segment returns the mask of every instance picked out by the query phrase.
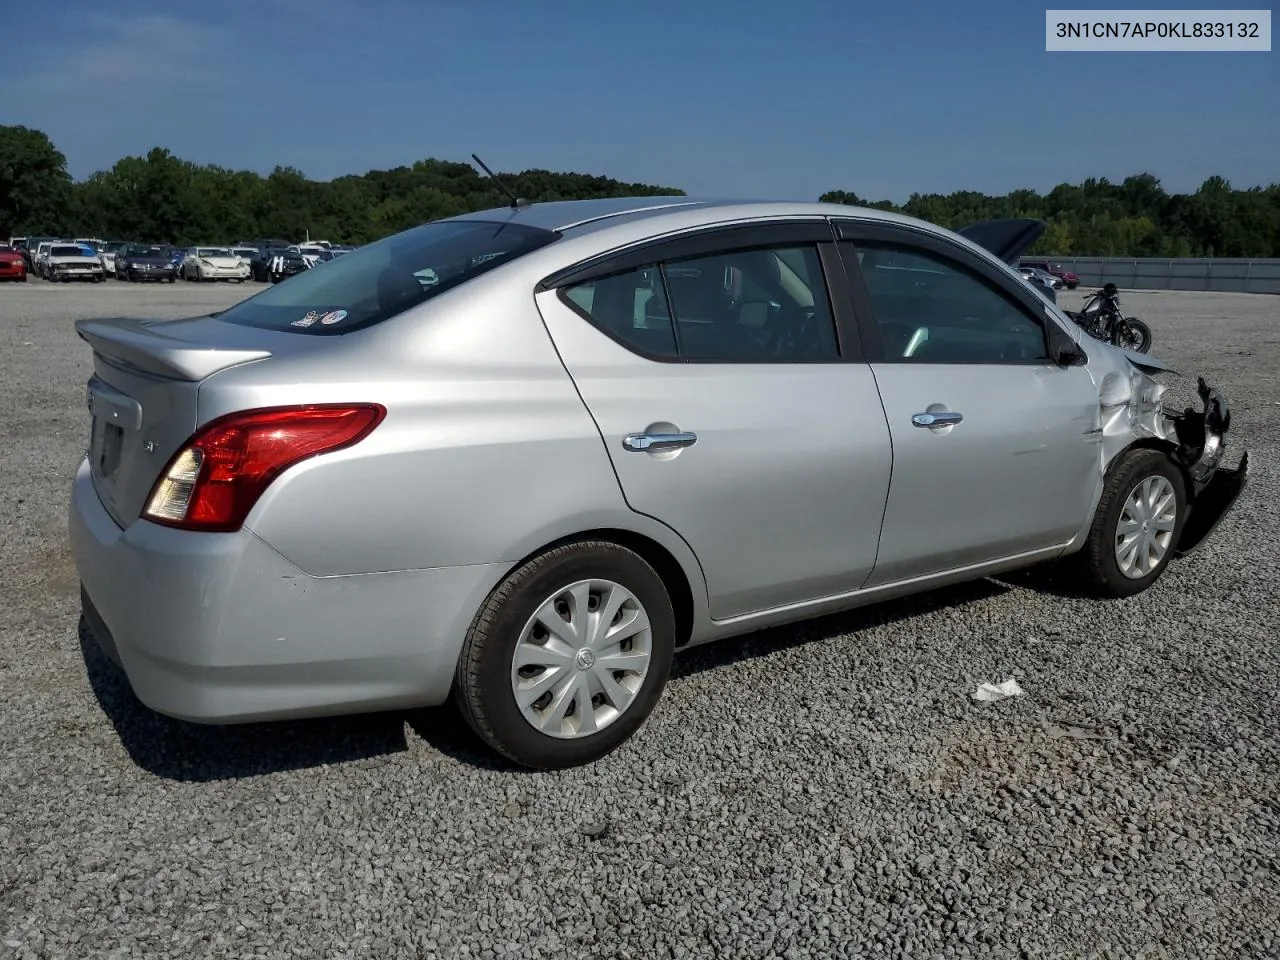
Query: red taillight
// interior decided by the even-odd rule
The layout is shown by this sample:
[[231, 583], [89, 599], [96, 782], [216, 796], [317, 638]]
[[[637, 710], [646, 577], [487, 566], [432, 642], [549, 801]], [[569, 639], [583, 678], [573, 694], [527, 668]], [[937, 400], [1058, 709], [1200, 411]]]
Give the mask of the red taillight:
[[231, 414], [214, 421], [199, 430], [171, 460], [154, 487], [142, 514], [143, 518], [166, 525], [195, 530], [227, 532], [237, 530], [264, 491], [283, 471], [307, 458], [351, 446], [366, 437], [384, 418], [387, 410], [379, 404], [346, 404], [267, 408]]

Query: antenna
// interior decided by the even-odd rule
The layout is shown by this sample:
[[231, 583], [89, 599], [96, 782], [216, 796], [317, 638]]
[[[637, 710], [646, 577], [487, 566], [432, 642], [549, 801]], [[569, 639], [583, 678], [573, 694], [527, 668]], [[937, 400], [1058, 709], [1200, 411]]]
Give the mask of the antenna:
[[511, 207], [514, 209], [524, 206], [530, 206], [530, 201], [518, 198], [490, 169], [474, 152], [472, 158], [484, 171], [488, 176], [511, 201]]

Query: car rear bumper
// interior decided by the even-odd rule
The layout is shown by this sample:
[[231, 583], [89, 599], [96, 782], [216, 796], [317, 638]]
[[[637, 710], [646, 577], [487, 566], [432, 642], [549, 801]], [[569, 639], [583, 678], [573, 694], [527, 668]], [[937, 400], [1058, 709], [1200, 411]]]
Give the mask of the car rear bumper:
[[473, 614], [505, 570], [498, 564], [315, 578], [296, 568], [252, 533], [213, 534], [191, 533], [140, 521], [121, 531], [102, 506], [84, 460], [73, 481], [69, 527], [71, 546], [80, 577], [86, 624], [106, 653], [121, 666], [139, 700], [159, 713], [200, 723], [232, 723], [441, 704], [449, 694], [457, 656]]

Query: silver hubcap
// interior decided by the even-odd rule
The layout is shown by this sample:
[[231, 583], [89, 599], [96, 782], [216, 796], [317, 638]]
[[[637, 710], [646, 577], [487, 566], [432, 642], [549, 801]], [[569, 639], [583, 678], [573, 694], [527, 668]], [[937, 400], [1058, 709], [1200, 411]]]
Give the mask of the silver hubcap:
[[1161, 562], [1171, 546], [1176, 520], [1177, 505], [1175, 492], [1169, 480], [1162, 476], [1151, 476], [1139, 483], [1126, 500], [1117, 527], [1115, 537], [1115, 555], [1120, 570], [1128, 578], [1139, 579], [1149, 574]]
[[652, 636], [648, 615], [633, 593], [613, 581], [591, 579], [571, 584], [543, 602], [523, 628], [513, 656], [511, 672], [512, 692], [523, 716], [535, 729], [554, 737], [568, 739], [591, 735], [611, 724], [630, 707], [645, 680], [651, 660]]

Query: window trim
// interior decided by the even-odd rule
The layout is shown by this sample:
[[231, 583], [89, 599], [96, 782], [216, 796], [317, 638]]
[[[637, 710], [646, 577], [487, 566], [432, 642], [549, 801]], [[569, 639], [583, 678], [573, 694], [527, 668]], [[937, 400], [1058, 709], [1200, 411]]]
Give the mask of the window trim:
[[[824, 218], [808, 218], [800, 220], [741, 223], [728, 226], [721, 224], [645, 240], [593, 256], [545, 277], [534, 289], [538, 293], [554, 290], [558, 300], [592, 327], [633, 354], [651, 361], [671, 364], [768, 365], [803, 365], [863, 362], [863, 352], [845, 270], [835, 244], [831, 222]], [[821, 274], [821, 290], [825, 292], [835, 333], [836, 356], [810, 359], [758, 358], [693, 359], [683, 356], [678, 329], [672, 330], [678, 353], [675, 357], [648, 353], [606, 329], [567, 295], [570, 288], [583, 283], [640, 269], [660, 269], [666, 297], [670, 305], [670, 292], [666, 282], [665, 267], [673, 261], [754, 250], [783, 248], [806, 245], [816, 250]], [[673, 327], [679, 321], [672, 315]]]
[[869, 220], [842, 219], [834, 222], [839, 241], [838, 251], [845, 270], [864, 351], [870, 362], [904, 364], [922, 367], [948, 365], [923, 363], [906, 358], [888, 356], [884, 348], [874, 305], [856, 254], [856, 247], [860, 242], [887, 243], [918, 249], [954, 262], [1018, 309], [1042, 331], [1044, 357], [1026, 361], [950, 361], [949, 365], [972, 366], [1056, 366], [1052, 348], [1056, 324], [1046, 310], [1046, 305], [1031, 289], [1021, 290], [1012, 278], [994, 270], [990, 262], [966, 247], [948, 238], [916, 227]]

